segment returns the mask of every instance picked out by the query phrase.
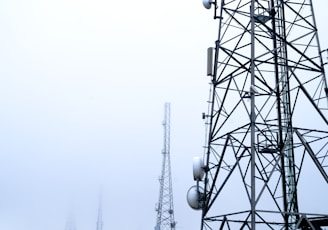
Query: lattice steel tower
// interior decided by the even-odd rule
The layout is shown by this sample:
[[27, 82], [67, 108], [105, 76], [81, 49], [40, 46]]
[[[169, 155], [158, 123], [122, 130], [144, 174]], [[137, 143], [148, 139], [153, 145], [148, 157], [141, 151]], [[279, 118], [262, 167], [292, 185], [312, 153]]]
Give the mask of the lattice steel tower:
[[[214, 48], [208, 49], [208, 74], [211, 78], [211, 95], [208, 114], [203, 115], [207, 118], [208, 130], [204, 158], [204, 179], [200, 178], [197, 196], [199, 207], [194, 207], [202, 210], [202, 218], [201, 229], [321, 229], [328, 224], [328, 214], [322, 214], [322, 210], [328, 213], [326, 193], [320, 198], [315, 195], [309, 196], [308, 191], [327, 190], [328, 184], [328, 123], [327, 96], [328, 92], [321, 47], [320, 47], [312, 0], [218, 0], [212, 1], [204, 0], [203, 4], [207, 9], [214, 5], [214, 17], [219, 22], [218, 37]], [[319, 199], [319, 205], [311, 209], [306, 205]]]
[[162, 151], [163, 157], [162, 166], [162, 170], [161, 175], [159, 179], [160, 185], [160, 189], [159, 200], [156, 208], [157, 216], [157, 220], [155, 230], [162, 230], [171, 229], [169, 230], [175, 229], [176, 223], [174, 219], [173, 197], [172, 186], [171, 172], [170, 157], [170, 104], [165, 102], [165, 108], [163, 124], [164, 130], [164, 147]]

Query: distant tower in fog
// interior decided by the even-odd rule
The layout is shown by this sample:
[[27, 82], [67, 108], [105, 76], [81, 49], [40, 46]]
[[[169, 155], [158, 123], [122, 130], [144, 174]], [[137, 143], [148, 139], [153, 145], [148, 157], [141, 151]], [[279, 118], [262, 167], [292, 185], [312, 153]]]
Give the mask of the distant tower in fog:
[[65, 230], [76, 230], [75, 218], [73, 213], [72, 212], [69, 214], [69, 218], [68, 216], [66, 223]]
[[99, 202], [98, 211], [97, 226], [96, 226], [97, 228], [95, 229], [100, 230], [104, 229], [103, 228], [102, 212], [102, 191], [101, 189], [99, 196]]
[[174, 220], [173, 200], [172, 183], [171, 177], [170, 154], [170, 104], [165, 102], [165, 111], [163, 124], [164, 130], [164, 148], [162, 152], [163, 156], [162, 169], [162, 173], [160, 179], [159, 178], [160, 184], [160, 188], [159, 201], [156, 208], [157, 216], [157, 222], [154, 230], [171, 230], [175, 229], [176, 222]]

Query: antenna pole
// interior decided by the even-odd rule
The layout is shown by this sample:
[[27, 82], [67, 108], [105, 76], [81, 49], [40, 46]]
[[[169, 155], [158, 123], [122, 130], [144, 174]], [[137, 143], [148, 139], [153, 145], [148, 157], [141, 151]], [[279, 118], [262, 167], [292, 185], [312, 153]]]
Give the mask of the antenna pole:
[[103, 226], [102, 213], [102, 189], [99, 194], [99, 202], [98, 211], [97, 226], [97, 230], [102, 230]]

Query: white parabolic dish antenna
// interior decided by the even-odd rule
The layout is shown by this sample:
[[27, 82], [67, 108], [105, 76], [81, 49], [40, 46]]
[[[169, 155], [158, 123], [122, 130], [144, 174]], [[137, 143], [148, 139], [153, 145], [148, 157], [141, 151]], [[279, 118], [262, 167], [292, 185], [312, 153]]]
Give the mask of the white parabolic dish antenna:
[[204, 164], [202, 158], [198, 157], [194, 157], [193, 160], [193, 174], [194, 180], [199, 181], [201, 181], [203, 179], [204, 175]]
[[210, 9], [211, 7], [211, 2], [212, 4], [211, 0], [203, 0], [203, 5], [206, 9]]
[[202, 187], [194, 185], [188, 190], [187, 195], [187, 201], [189, 205], [192, 209], [199, 210], [202, 208], [201, 201], [201, 199], [204, 193], [204, 191]]

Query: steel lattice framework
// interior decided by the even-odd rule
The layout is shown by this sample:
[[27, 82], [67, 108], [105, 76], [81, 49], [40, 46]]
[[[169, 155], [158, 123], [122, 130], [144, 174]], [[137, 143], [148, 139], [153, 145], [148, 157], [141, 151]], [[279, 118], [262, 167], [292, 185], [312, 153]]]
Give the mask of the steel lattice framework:
[[161, 175], [159, 179], [160, 183], [160, 188], [159, 201], [156, 208], [157, 216], [157, 220], [155, 230], [174, 230], [176, 223], [174, 220], [173, 193], [172, 188], [171, 167], [170, 160], [170, 103], [165, 103], [165, 108], [163, 124], [164, 130], [164, 146], [162, 152], [163, 156], [162, 167], [162, 171]]
[[[311, 179], [321, 184], [324, 188], [328, 187], [328, 116], [327, 85], [313, 7], [311, 0], [216, 0], [212, 3], [215, 7], [214, 18], [219, 21], [218, 38], [215, 44], [213, 67], [208, 73], [211, 77], [211, 95], [207, 117], [208, 130], [204, 158], [205, 179], [203, 181], [204, 193], [201, 197], [202, 211], [201, 229], [320, 229], [324, 226], [328, 226], [328, 214], [309, 212], [302, 205], [304, 199], [318, 199], [314, 197], [300, 197], [305, 189], [322, 189], [320, 188], [311, 188]], [[327, 206], [327, 194], [320, 199], [323, 206]]]

